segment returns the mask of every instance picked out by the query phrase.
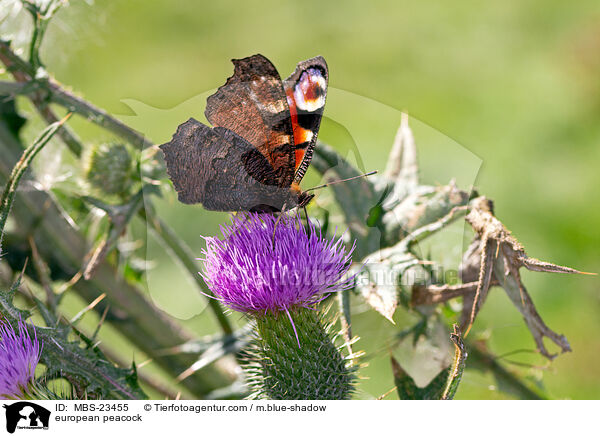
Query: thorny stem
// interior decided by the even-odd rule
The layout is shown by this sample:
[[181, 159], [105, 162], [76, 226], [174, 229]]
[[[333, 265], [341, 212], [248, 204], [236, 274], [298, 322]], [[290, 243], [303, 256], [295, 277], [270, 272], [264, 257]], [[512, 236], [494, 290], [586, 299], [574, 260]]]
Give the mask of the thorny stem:
[[[160, 354], [159, 350], [175, 346], [193, 339], [193, 335], [176, 322], [167, 316], [148, 300], [138, 287], [119, 279], [111, 265], [103, 263], [95, 277], [89, 281], [81, 280], [73, 284], [74, 291], [86, 301], [93, 301], [102, 291], [107, 294], [111, 308], [110, 322], [116, 327], [120, 335], [135, 347], [154, 359], [155, 363], [173, 377], [185, 369], [194, 361], [193, 357], [181, 355], [168, 356]], [[45, 191], [26, 191], [21, 193], [13, 213], [14, 218], [21, 224], [20, 233], [33, 235], [40, 255], [52, 265], [52, 272], [60, 277], [71, 277], [81, 266], [81, 260], [87, 250], [85, 238], [65, 219], [58, 207]], [[230, 383], [232, 377], [228, 370], [217, 363], [214, 367], [206, 368], [205, 372], [182, 382], [190, 391], [199, 396], [203, 396], [215, 389]], [[8, 157], [7, 161], [0, 160], [0, 182], [7, 179], [13, 161], [17, 161], [15, 154], [20, 147], [20, 143], [3, 134], [0, 141], [0, 155]], [[0, 134], [4, 133], [5, 129], [0, 122]], [[102, 307], [96, 306], [101, 311]]]
[[470, 293], [474, 293], [478, 286], [478, 282], [470, 282], [453, 285], [440, 285], [418, 286], [414, 286], [411, 299], [412, 306], [427, 305], [433, 305], [443, 303], [451, 299], [463, 296]]
[[464, 337], [466, 337], [473, 325], [477, 313], [484, 293], [487, 294], [491, 280], [493, 267], [492, 265], [495, 255], [493, 248], [497, 247], [496, 243], [485, 235], [482, 238], [482, 255], [477, 288], [475, 292], [474, 299], [469, 319], [468, 324], [464, 330]]
[[42, 66], [42, 63], [39, 56], [40, 48], [46, 31], [51, 18], [66, 2], [66, 0], [52, 0], [40, 3], [30, 0], [23, 0], [22, 3], [24, 7], [31, 15], [34, 24], [29, 53], [29, 62], [33, 69], [36, 70]]
[[51, 281], [48, 272], [48, 267], [40, 255], [33, 237], [29, 234], [28, 240], [30, 248], [31, 248], [33, 264], [34, 268], [40, 279], [40, 283], [46, 294], [46, 303], [54, 315], [57, 310], [57, 304], [55, 292], [52, 288]]
[[468, 354], [461, 337], [459, 328], [456, 323], [453, 327], [453, 332], [450, 336], [455, 348], [455, 355], [452, 363], [450, 367], [447, 383], [441, 397], [442, 400], [453, 399], [456, 392], [464, 371]]
[[[12, 74], [17, 82], [0, 82], [0, 89], [7, 93], [27, 95], [43, 119], [52, 124], [58, 118], [47, 104], [49, 100], [48, 92], [37, 91], [42, 83], [55, 91], [56, 100], [60, 103], [68, 103], [77, 113], [85, 115], [92, 114], [97, 115], [90, 119], [130, 142], [137, 144], [149, 144], [141, 135], [92, 105], [62, 89], [55, 83], [49, 84], [41, 80], [30, 80], [34, 75], [31, 67], [11, 50], [7, 43], [0, 40], [0, 59]], [[191, 391], [203, 395], [211, 389], [207, 386], [214, 382], [214, 386], [219, 386], [227, 375], [221, 375], [220, 368], [210, 368], [207, 373], [193, 380], [184, 382]], [[63, 141], [76, 156], [80, 156], [84, 146], [74, 133], [65, 126], [58, 133]], [[211, 308], [215, 313], [224, 332], [228, 332], [232, 330], [227, 319], [218, 305], [211, 304]], [[167, 370], [182, 371], [180, 364], [185, 359], [175, 356], [168, 364]], [[151, 340], [141, 346], [151, 354], [153, 344]], [[171, 245], [177, 245], [179, 241], [172, 238], [167, 242]], [[134, 338], [140, 339], [144, 336], [137, 334], [129, 337], [130, 340]], [[196, 278], [197, 270], [190, 273]], [[209, 380], [212, 376], [212, 380], [205, 383], [204, 376]], [[163, 230], [169, 230], [163, 222]], [[163, 367], [166, 362], [162, 362], [163, 358], [159, 356]], [[165, 329], [164, 335], [168, 336], [169, 332]], [[181, 259], [184, 264], [188, 259]], [[144, 219], [143, 213], [138, 214]], [[80, 295], [85, 297], [85, 292]]]
[[[175, 235], [171, 229], [158, 217], [154, 213], [151, 207], [148, 204], [146, 208], [140, 209], [140, 212], [151, 227], [167, 246], [193, 278], [195, 282], [202, 290], [205, 294], [212, 295], [212, 292], [207, 288], [198, 271], [198, 267], [193, 260], [194, 257], [189, 247]], [[208, 303], [211, 307], [224, 334], [232, 334], [233, 330], [229, 320], [222, 310], [219, 302], [213, 298], [208, 298]]]
[[[164, 383], [153, 374], [147, 372], [142, 369], [142, 365], [137, 365], [137, 375], [140, 381], [161, 394], [165, 396], [165, 399], [191, 399], [180, 391], [175, 391], [169, 386]], [[102, 352], [112, 361], [118, 364], [119, 367], [127, 367], [129, 363], [125, 361], [111, 349], [107, 347], [103, 347]]]
[[[42, 118], [49, 124], [56, 123], [59, 119], [50, 108], [48, 105], [48, 96], [38, 89], [42, 84], [44, 80], [32, 80], [35, 76], [35, 70], [27, 62], [22, 59], [11, 50], [7, 42], [0, 40], [0, 60], [5, 66], [7, 70], [11, 72], [17, 83], [25, 85], [21, 91], [27, 94], [36, 109]], [[59, 136], [68, 147], [76, 156], [80, 156], [83, 148], [81, 142], [72, 130], [66, 126], [58, 132]], [[27, 87], [31, 84], [31, 88]]]
[[[83, 116], [87, 119], [116, 134], [128, 142], [141, 148], [152, 145], [152, 142], [103, 110], [69, 92], [51, 79], [46, 82], [36, 82], [41, 86], [46, 85], [47, 98], [73, 112]], [[157, 225], [152, 226], [158, 235], [170, 248], [191, 275], [203, 292], [207, 291], [205, 284], [201, 281], [192, 260], [193, 256], [190, 250], [176, 236], [166, 224], [159, 220]], [[0, 59], [18, 82], [29, 83], [34, 73], [30, 65], [13, 52], [5, 41], [0, 40]], [[76, 156], [80, 156], [83, 148], [81, 141], [68, 129], [64, 126], [58, 133], [63, 141]], [[43, 98], [37, 92], [28, 94], [34, 105], [45, 120], [49, 123], [55, 122], [57, 118], [47, 104], [42, 102]], [[222, 309], [216, 301], [209, 299], [209, 304], [215, 315], [224, 333], [228, 334], [233, 331], [231, 326]], [[146, 215], [142, 209], [138, 214], [142, 219], [146, 220]]]
[[27, 88], [25, 84], [20, 82], [0, 81], [0, 94], [10, 94], [8, 95], [16, 94], [26, 94], [33, 91], [33, 90]]
[[62, 88], [55, 81], [50, 81], [49, 86], [52, 101], [64, 107], [68, 110], [77, 113], [92, 122], [102, 127], [120, 137], [129, 143], [141, 149], [151, 146], [153, 142], [149, 140], [142, 135], [119, 120], [111, 116], [107, 112], [76, 96]]
[[[48, 115], [51, 111], [46, 107], [49, 101], [61, 105], [69, 111], [76, 113], [111, 132], [140, 149], [154, 144], [142, 135], [119, 120], [113, 117], [105, 111], [66, 90], [55, 81], [50, 78], [42, 80], [35, 80], [36, 84], [41, 88], [30, 97], [45, 120], [49, 122]], [[7, 42], [0, 40], [0, 59], [11, 73], [17, 82], [30, 83], [34, 82], [35, 72], [26, 62], [13, 52]], [[72, 149], [75, 154], [79, 154], [81, 149], [77, 152]], [[74, 144], [68, 143], [70, 148]]]
[[27, 170], [32, 160], [50, 140], [54, 135], [63, 125], [70, 116], [70, 113], [62, 120], [47, 127], [34, 142], [32, 145], [25, 149], [20, 159], [14, 167], [11, 173], [6, 186], [0, 199], [0, 249], [2, 244], [2, 239], [4, 227], [11, 209], [17, 190], [20, 180]]
[[402, 251], [407, 251], [412, 245], [421, 241], [432, 235], [438, 231], [441, 230], [457, 219], [466, 214], [468, 207], [466, 206], [456, 206], [445, 216], [434, 222], [421, 227], [404, 238], [400, 243], [404, 250]]

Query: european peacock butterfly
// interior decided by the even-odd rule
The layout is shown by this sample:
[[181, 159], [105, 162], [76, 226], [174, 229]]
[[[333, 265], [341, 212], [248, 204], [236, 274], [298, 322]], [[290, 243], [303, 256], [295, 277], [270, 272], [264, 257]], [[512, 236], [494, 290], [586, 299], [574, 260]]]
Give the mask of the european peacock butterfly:
[[189, 204], [200, 203], [208, 210], [229, 211], [273, 212], [305, 206], [314, 196], [302, 191], [299, 185], [311, 161], [325, 104], [328, 81], [328, 69], [325, 60], [320, 56], [299, 63], [293, 73], [283, 82], [272, 63], [262, 55], [257, 55], [233, 61], [235, 73], [208, 99], [205, 114], [212, 128], [192, 118], [179, 126], [171, 141], [160, 146], [164, 154], [168, 172], [181, 202]]

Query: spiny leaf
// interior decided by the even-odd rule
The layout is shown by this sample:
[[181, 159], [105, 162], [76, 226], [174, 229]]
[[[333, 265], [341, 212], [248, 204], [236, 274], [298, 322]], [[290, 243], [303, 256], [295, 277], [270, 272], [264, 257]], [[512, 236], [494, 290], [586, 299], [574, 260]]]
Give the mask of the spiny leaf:
[[20, 318], [24, 320], [31, 316], [28, 311], [22, 310], [17, 308], [12, 304], [14, 296], [14, 291], [12, 290], [8, 292], [0, 290], [0, 318], [11, 319], [16, 320]]
[[552, 361], [557, 355], [549, 352], [544, 343], [545, 336], [561, 348], [561, 352], [571, 351], [570, 344], [565, 336], [557, 333], [551, 329], [544, 323], [522, 281], [519, 270], [522, 266], [534, 271], [542, 271], [575, 274], [588, 274], [574, 269], [545, 262], [532, 258], [527, 255], [523, 246], [494, 214], [494, 203], [483, 195], [471, 201], [469, 207], [470, 211], [465, 220], [471, 225], [477, 236], [472, 245], [477, 248], [465, 253], [467, 264], [479, 258], [478, 285], [471, 307], [465, 306], [466, 310], [470, 312], [463, 322], [462, 328], [466, 336], [474, 322], [475, 317], [493, 282], [493, 277], [502, 286], [513, 303], [522, 315], [532, 335], [540, 353]]
[[[80, 342], [69, 339], [70, 332], [74, 332], [87, 346], [91, 345], [90, 340], [71, 326], [60, 324], [55, 327], [35, 327], [35, 332], [42, 345], [41, 361], [46, 367], [45, 377], [49, 379], [56, 378], [65, 378], [78, 388], [77, 392], [86, 392], [91, 398], [108, 399], [143, 399], [147, 398], [137, 382], [135, 367], [129, 369], [117, 368], [107, 359], [98, 347], [82, 348]], [[25, 318], [26, 313], [16, 308], [12, 303], [12, 295], [4, 291], [0, 291], [0, 316], [15, 325], [19, 318]], [[28, 326], [32, 336], [34, 327]], [[51, 315], [48, 320], [53, 321]]]

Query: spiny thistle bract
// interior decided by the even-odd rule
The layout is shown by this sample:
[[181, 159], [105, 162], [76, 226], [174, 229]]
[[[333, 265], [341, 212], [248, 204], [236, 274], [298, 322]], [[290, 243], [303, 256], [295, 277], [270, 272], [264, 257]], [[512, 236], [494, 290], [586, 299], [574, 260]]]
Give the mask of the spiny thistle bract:
[[[354, 376], [355, 368], [351, 366], [349, 357], [344, 357], [336, 345], [331, 330], [332, 324], [327, 322], [318, 310], [301, 308], [290, 312], [296, 329], [284, 315], [257, 317], [257, 325], [258, 335], [247, 353], [245, 368], [249, 385], [253, 393], [251, 398], [258, 399], [332, 400], [349, 399], [354, 390]], [[302, 345], [299, 349], [297, 341]]]
[[127, 193], [131, 184], [133, 168], [132, 163], [133, 161], [128, 149], [124, 144], [114, 143], [106, 143], [95, 145], [90, 151], [85, 158], [84, 167], [84, 176], [86, 181], [96, 190], [107, 195], [121, 195]]
[[257, 338], [247, 355], [248, 363], [246, 367], [253, 398], [288, 399], [348, 399], [353, 391], [354, 370], [341, 353], [322, 315], [315, 306], [329, 294], [347, 289], [353, 284], [353, 277], [345, 277], [350, 267], [353, 248], [345, 249], [341, 237], [328, 239], [310, 222], [306, 228], [298, 217], [282, 216], [279, 222], [273, 215], [243, 214], [234, 218], [231, 224], [222, 226], [223, 240], [213, 237], [206, 238], [206, 248], [203, 252], [204, 270], [203, 276], [216, 298], [228, 307], [253, 317], [257, 325]]
[[42, 347], [39, 342], [34, 328], [34, 335], [32, 339], [26, 325], [23, 321], [19, 320], [17, 331], [7, 322], [0, 321], [0, 399], [23, 398], [27, 393], [34, 380], [35, 370], [39, 361]]

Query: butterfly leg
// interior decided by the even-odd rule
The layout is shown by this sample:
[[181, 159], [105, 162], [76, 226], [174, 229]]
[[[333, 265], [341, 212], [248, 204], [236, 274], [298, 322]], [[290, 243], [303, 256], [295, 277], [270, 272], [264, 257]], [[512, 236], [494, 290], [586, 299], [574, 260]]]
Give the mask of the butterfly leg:
[[[236, 230], [241, 227], [245, 226], [250, 219], [250, 214], [245, 212], [235, 212], [231, 213], [232, 221], [236, 226]], [[243, 222], [242, 220], [243, 217]]]
[[309, 219], [306, 206], [303, 206], [303, 208], [307, 224], [309, 223]]
[[274, 251], [275, 247], [275, 235], [276, 229], [282, 217], [285, 213], [287, 205], [288, 204], [284, 204], [275, 223], [273, 231], [272, 240], [272, 248]]

